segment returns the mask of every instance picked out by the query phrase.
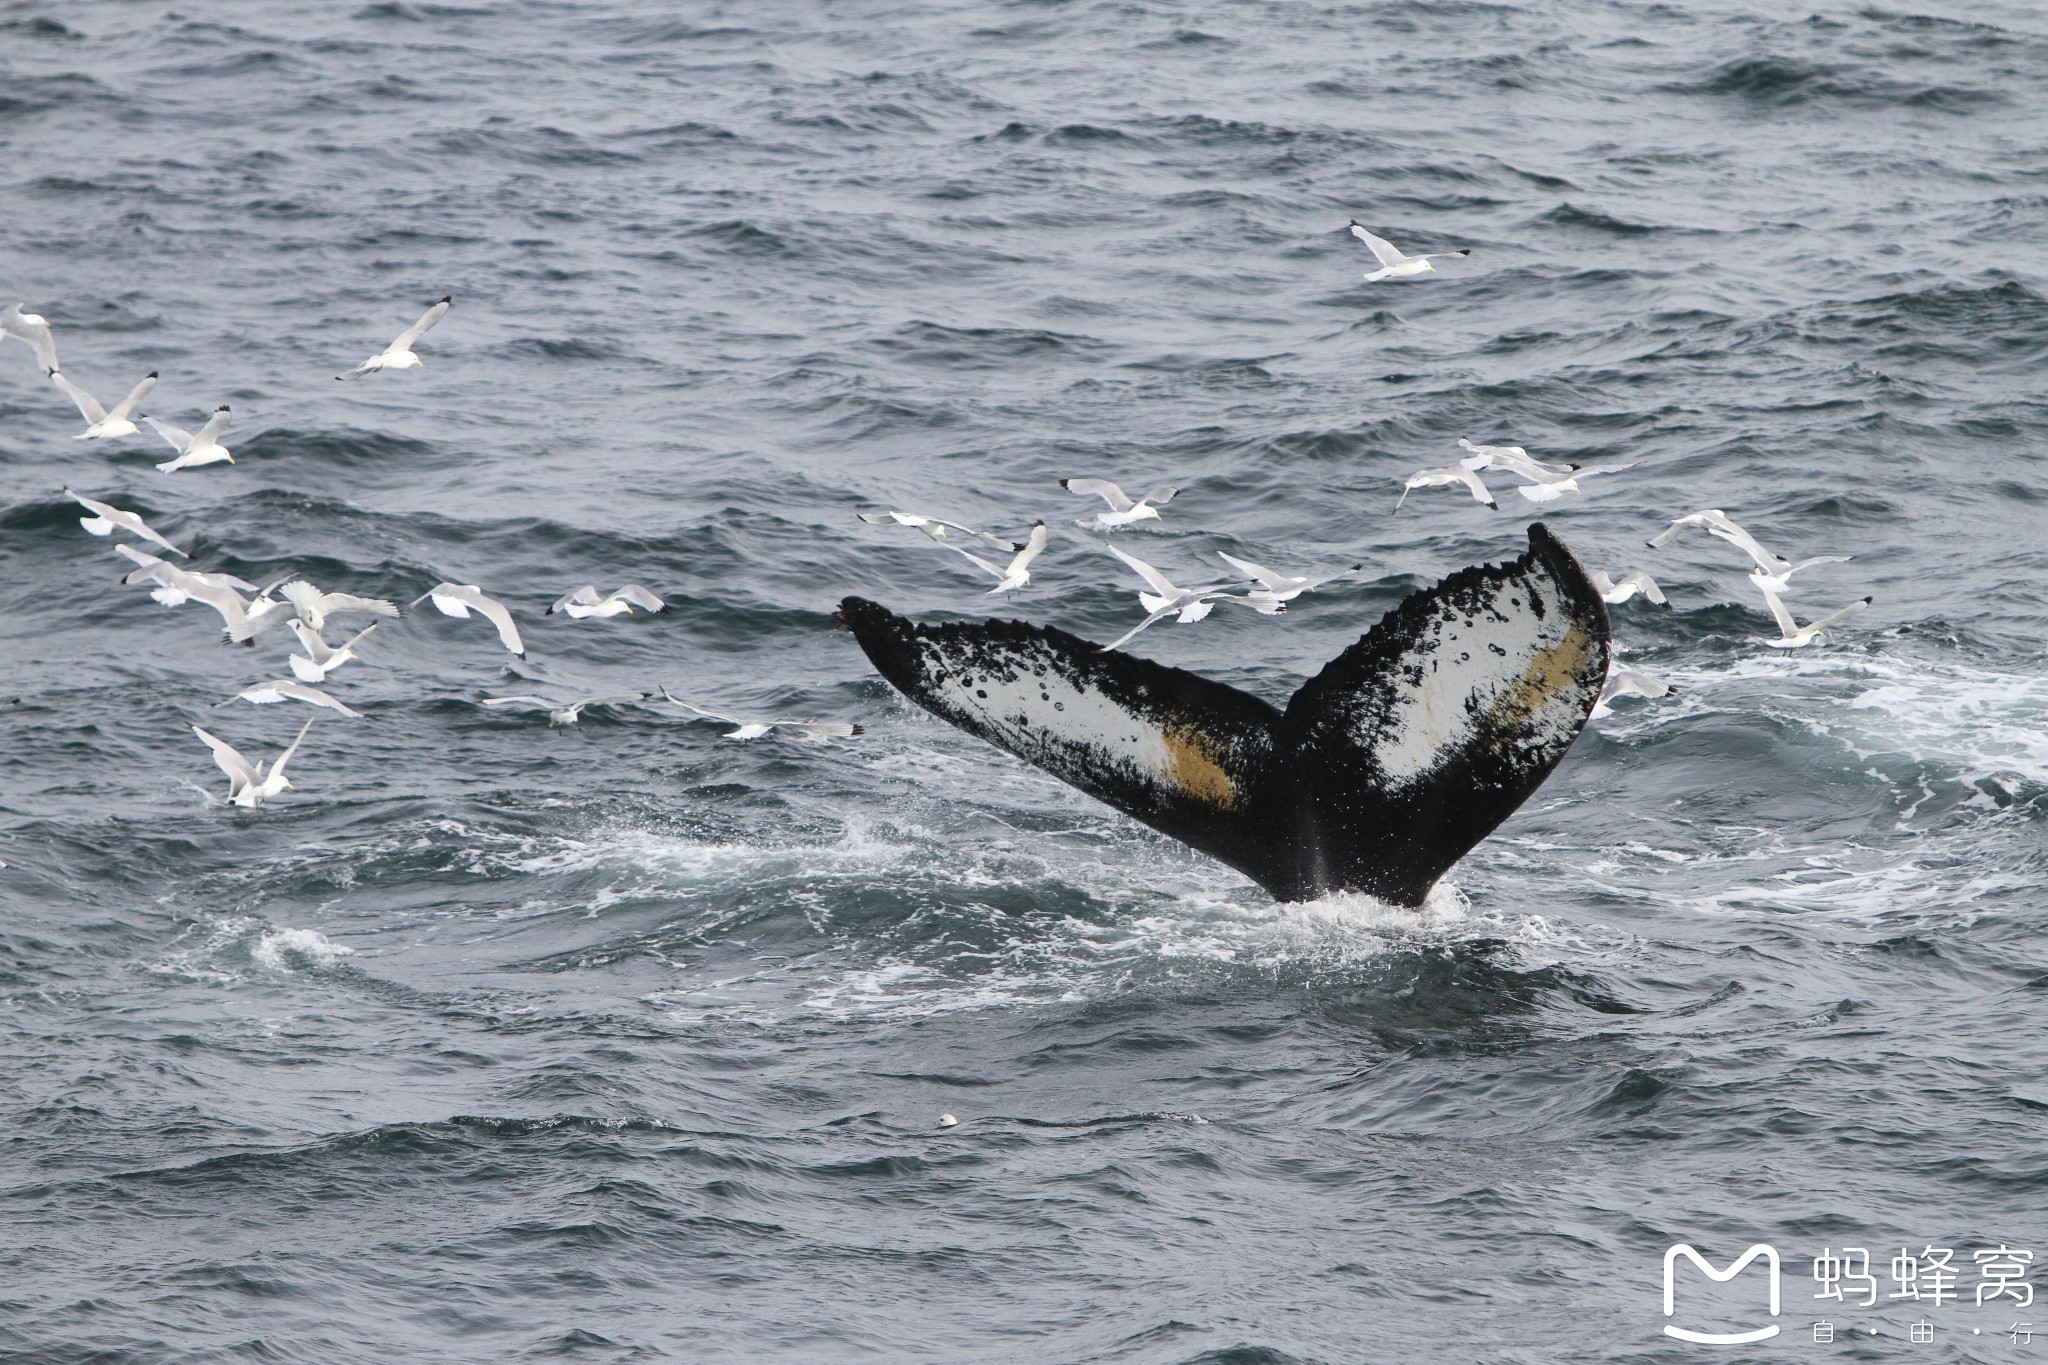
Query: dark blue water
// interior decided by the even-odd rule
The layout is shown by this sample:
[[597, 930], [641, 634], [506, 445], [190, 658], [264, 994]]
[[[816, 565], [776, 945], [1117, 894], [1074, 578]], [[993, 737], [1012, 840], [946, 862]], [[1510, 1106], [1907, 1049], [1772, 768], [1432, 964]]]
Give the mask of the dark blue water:
[[[67, 375], [109, 401], [160, 369], [148, 412], [187, 428], [229, 402], [236, 462], [162, 476], [154, 435], [93, 443], [20, 344], [0, 344], [0, 695], [0, 966], [0, 1357], [39, 1362], [626, 1359], [1183, 1362], [2038, 1358], [2007, 1331], [2048, 1308], [1974, 1300], [1976, 1248], [2048, 1249], [2048, 387], [2041, 116], [2048, 24], [2034, 6], [1264, 3], [258, 5], [0, 5], [0, 290], [53, 320]], [[1367, 563], [1278, 619], [1225, 610], [1132, 647], [1279, 700], [1416, 586], [1521, 547], [1531, 505], [1425, 489], [1391, 512], [1404, 475], [1454, 458], [1460, 435], [1581, 462], [1640, 461], [1545, 514], [1590, 566], [1655, 571], [1676, 609], [1615, 608], [1624, 660], [1671, 677], [1677, 697], [1622, 704], [1418, 915], [1348, 898], [1280, 906], [1245, 880], [907, 706], [829, 618], [849, 591], [923, 617], [1008, 612], [1106, 640], [1135, 622], [1132, 582], [1079, 530], [1065, 475], [1181, 486], [1165, 518], [1119, 542], [1193, 580], [1219, 549], [1290, 570]], [[364, 720], [321, 714], [270, 807], [236, 811], [191, 722], [266, 757], [313, 711], [212, 703], [283, 668], [282, 632], [230, 651], [204, 607], [160, 608], [78, 524], [63, 485], [140, 510], [207, 568], [408, 600], [443, 579], [480, 584], [519, 613], [531, 658], [430, 609], [384, 625], [330, 685]], [[1877, 605], [1815, 648], [1784, 654], [1731, 548], [1702, 535], [1643, 550], [1664, 519], [1711, 505], [1787, 553], [1855, 555], [1795, 579], [1802, 617], [1870, 593]], [[501, 692], [635, 690], [660, 683], [715, 707], [858, 720], [860, 740], [732, 742], [663, 708], [594, 710], [569, 731], [475, 704]], [[1729, 1299], [1724, 1320], [1784, 1327], [1753, 1348], [1682, 1347], [1663, 1325], [1714, 1326], [1698, 1275], [1666, 1319], [1660, 1261], [1680, 1241], [1723, 1263], [1755, 1241], [1783, 1255], [1783, 1315]], [[1026, 594], [993, 606], [971, 566], [914, 533], [856, 521], [880, 505], [1055, 533]], [[1813, 1257], [1847, 1245], [1870, 1249], [1882, 1297], [1898, 1250], [1954, 1249], [1963, 1302], [1814, 1300]], [[541, 612], [571, 587], [632, 581], [670, 598], [670, 615], [574, 623]], [[1473, 249], [1427, 279], [1366, 284], [1352, 217], [1412, 250]], [[333, 381], [448, 292], [420, 370]]]

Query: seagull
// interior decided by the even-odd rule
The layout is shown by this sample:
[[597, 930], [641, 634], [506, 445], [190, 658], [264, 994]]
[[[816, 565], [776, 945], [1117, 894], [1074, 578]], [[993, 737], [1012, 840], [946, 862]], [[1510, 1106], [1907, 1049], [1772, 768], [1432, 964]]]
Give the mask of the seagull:
[[81, 526], [95, 536], [109, 536], [117, 527], [180, 556], [189, 556], [147, 525], [139, 514], [118, 509], [104, 503], [87, 498], [66, 487], [64, 492], [95, 515], [80, 519]]
[[1572, 472], [1580, 468], [1579, 464], [1549, 465], [1532, 459], [1524, 448], [1517, 446], [1476, 445], [1465, 438], [1459, 438], [1458, 445], [1469, 453], [1459, 463], [1465, 468], [1476, 471], [1492, 468], [1505, 470], [1523, 478], [1539, 482]]
[[1005, 567], [999, 567], [971, 551], [956, 546], [950, 547], [999, 580], [987, 595], [1016, 591], [1030, 583], [1028, 566], [1045, 548], [1047, 541], [1047, 531], [1043, 521], [1034, 522], [1029, 539]]
[[235, 462], [226, 448], [218, 443], [218, 438], [230, 422], [230, 408], [226, 404], [216, 409], [207, 422], [196, 435], [148, 416], [142, 418], [171, 444], [179, 453], [175, 459], [155, 466], [162, 472], [172, 472], [180, 469], [223, 461]]
[[1355, 564], [1340, 572], [1315, 578], [1282, 575], [1219, 551], [1218, 555], [1234, 568], [1263, 585], [1246, 596], [1247, 603], [1263, 614], [1277, 614], [1285, 602], [1292, 600], [1304, 591], [1314, 591], [1322, 584], [1361, 571], [1364, 564]]
[[156, 385], [159, 374], [153, 370], [112, 410], [105, 409], [92, 395], [76, 385], [60, 372], [52, 371], [50, 377], [57, 386], [72, 398], [89, 424], [86, 431], [76, 434], [73, 439], [99, 439], [138, 434], [139, 429], [130, 418], [131, 413]]
[[1111, 509], [1079, 522], [1083, 527], [1101, 530], [1111, 530], [1146, 519], [1163, 519], [1154, 503], [1162, 505], [1171, 501], [1178, 491], [1175, 487], [1163, 487], [1152, 491], [1134, 502], [1113, 482], [1099, 479], [1061, 479], [1060, 485], [1073, 494], [1102, 496]]
[[323, 630], [329, 616], [352, 613], [397, 617], [401, 610], [389, 600], [367, 598], [345, 593], [325, 593], [307, 581], [296, 579], [283, 584], [279, 590], [285, 600], [271, 602], [258, 609], [252, 609], [243, 622], [231, 626], [227, 634], [232, 641], [245, 642], [266, 631], [293, 619], [301, 621], [316, 632]]
[[1620, 581], [1611, 580], [1606, 573], [1597, 570], [1588, 577], [1607, 604], [1623, 604], [1639, 593], [1653, 604], [1668, 610], [1670, 605], [1657, 583], [1646, 571], [1638, 570], [1626, 574]]
[[1498, 504], [1476, 471], [1459, 465], [1441, 468], [1421, 470], [1407, 479], [1402, 494], [1396, 505], [1396, 511], [1404, 503], [1407, 492], [1420, 487], [1462, 484], [1470, 490], [1474, 499], [1494, 510], [1499, 510]]
[[587, 697], [567, 703], [557, 702], [534, 696], [483, 698], [482, 705], [493, 707], [516, 705], [529, 705], [548, 709], [550, 716], [550, 728], [579, 724], [581, 710], [589, 706], [619, 704], [641, 701], [649, 698], [654, 694], [647, 692], [628, 693]]
[[452, 295], [442, 298], [428, 309], [419, 320], [382, 351], [371, 356], [363, 363], [336, 377], [345, 380], [388, 369], [399, 369], [422, 366], [423, 362], [409, 349], [446, 314], [452, 303]]
[[1676, 692], [1665, 680], [1644, 672], [1618, 668], [1608, 678], [1593, 709], [1589, 714], [1588, 720], [1600, 719], [1611, 711], [1610, 703], [1617, 697], [1625, 695], [1638, 695], [1650, 698], [1659, 698]]
[[1518, 486], [1518, 492], [1532, 502], [1549, 502], [1559, 500], [1564, 494], [1582, 492], [1578, 484], [1579, 479], [1617, 472], [1635, 467], [1635, 461], [1626, 463], [1592, 468], [1577, 468], [1563, 477]]
[[1024, 548], [1024, 544], [970, 528], [960, 523], [898, 511], [863, 512], [858, 515], [863, 522], [873, 525], [897, 524], [912, 527], [941, 542], [947, 541], [947, 531], [958, 531], [993, 548], [1013, 553]]
[[665, 601], [642, 586], [628, 584], [620, 587], [607, 596], [601, 595], [593, 585], [586, 585], [557, 600], [544, 614], [549, 615], [562, 611], [572, 618], [605, 617], [631, 613], [636, 605], [656, 614], [671, 611]]
[[478, 586], [441, 583], [409, 605], [430, 599], [444, 615], [467, 619], [472, 609], [493, 623], [504, 646], [523, 661], [526, 655], [518, 630], [509, 610], [501, 603], [484, 595]]
[[293, 654], [288, 657], [293, 673], [303, 681], [310, 683], [323, 682], [330, 672], [351, 660], [361, 660], [353, 648], [378, 626], [374, 622], [338, 647], [327, 645], [320, 632], [295, 616], [286, 622], [305, 650], [305, 655]]
[[52, 331], [47, 320], [40, 315], [22, 312], [24, 304], [17, 303], [0, 312], [0, 338], [12, 337], [30, 346], [36, 353], [38, 362], [47, 374], [54, 375], [59, 367]]
[[230, 779], [230, 803], [247, 808], [260, 807], [265, 801], [294, 786], [284, 775], [285, 766], [303, 740], [313, 721], [309, 719], [291, 744], [266, 767], [261, 763], [252, 764], [233, 747], [196, 725], [191, 726], [194, 733], [212, 749], [216, 764]]
[[246, 700], [256, 704], [269, 704], [292, 700], [302, 701], [314, 706], [332, 710], [351, 718], [361, 718], [361, 713], [349, 707], [323, 690], [303, 683], [281, 679], [252, 684], [225, 701], [216, 703], [216, 707], [231, 705], [234, 700]]
[[1434, 272], [1431, 260], [1469, 257], [1471, 249], [1409, 257], [1389, 243], [1366, 230], [1354, 219], [1349, 224], [1351, 233], [1367, 245], [1379, 262], [1381, 269], [1365, 274], [1364, 280], [1375, 281], [1386, 278], [1405, 278]]
[[1651, 548], [1662, 548], [1690, 528], [1704, 528], [1717, 537], [1742, 549], [1759, 567], [1749, 576], [1759, 589], [1780, 593], [1789, 592], [1788, 579], [1795, 573], [1814, 564], [1847, 562], [1854, 557], [1828, 555], [1812, 557], [1796, 562], [1787, 561], [1762, 547], [1748, 532], [1728, 518], [1719, 509], [1704, 509], [1673, 520], [1668, 527], [1646, 543]]
[[[267, 588], [252, 602], [244, 601], [237, 589], [257, 592], [253, 586], [232, 575], [184, 570], [126, 545], [117, 545], [116, 550], [141, 566], [121, 579], [123, 585], [150, 582], [157, 584], [150, 595], [164, 606], [178, 606], [191, 599], [212, 607], [222, 616], [225, 626], [231, 630], [245, 622], [251, 606], [268, 606]], [[244, 639], [243, 644], [253, 646], [253, 641]]]
[[[1138, 593], [1140, 603], [1149, 614], [1141, 623], [1097, 652], [1108, 652], [1117, 648], [1151, 625], [1168, 616], [1174, 616], [1182, 624], [1198, 622], [1210, 614], [1217, 599], [1228, 597], [1249, 600], [1249, 596], [1230, 593], [1226, 585], [1216, 585], [1195, 589], [1180, 589], [1153, 567], [1110, 544], [1106, 548], [1141, 577], [1155, 591]], [[1277, 614], [1285, 607], [1277, 600], [1268, 607], [1258, 608], [1266, 614]]]
[[675, 705], [697, 717], [738, 727], [722, 738], [745, 741], [761, 737], [778, 728], [794, 730], [812, 738], [850, 738], [865, 733], [860, 725], [846, 722], [774, 720], [747, 720], [709, 710], [675, 697], [664, 687], [660, 688], [663, 697]]
[[1787, 649], [1807, 646], [1834, 625], [1863, 611], [1875, 600], [1867, 596], [1805, 626], [1798, 625], [1773, 588], [1760, 585], [1760, 589], [1781, 632], [1780, 638], [1761, 641], [1771, 647]]

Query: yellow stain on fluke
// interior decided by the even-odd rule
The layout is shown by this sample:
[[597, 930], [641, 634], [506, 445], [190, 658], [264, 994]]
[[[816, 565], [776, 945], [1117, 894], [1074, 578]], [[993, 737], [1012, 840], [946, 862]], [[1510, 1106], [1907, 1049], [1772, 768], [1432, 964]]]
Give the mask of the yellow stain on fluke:
[[1238, 793], [1232, 780], [1217, 761], [1218, 746], [1206, 735], [1184, 722], [1166, 726], [1162, 736], [1168, 758], [1166, 776], [1190, 796], [1222, 809], [1229, 809], [1237, 805]]
[[1508, 687], [1492, 709], [1487, 722], [1498, 733], [1511, 737], [1521, 734], [1532, 716], [1550, 702], [1558, 692], [1579, 682], [1589, 661], [1594, 639], [1582, 622], [1576, 622], [1559, 642], [1537, 653], [1521, 677]]

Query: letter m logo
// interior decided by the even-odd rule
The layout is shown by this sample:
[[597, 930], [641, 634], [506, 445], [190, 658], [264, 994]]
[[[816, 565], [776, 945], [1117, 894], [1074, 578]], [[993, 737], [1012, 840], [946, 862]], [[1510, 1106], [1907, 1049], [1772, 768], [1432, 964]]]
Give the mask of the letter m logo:
[[[1675, 1266], [1681, 1256], [1691, 1261], [1711, 1282], [1724, 1283], [1730, 1281], [1755, 1260], [1764, 1258], [1769, 1274], [1769, 1315], [1776, 1318], [1780, 1312], [1780, 1264], [1778, 1254], [1771, 1245], [1758, 1243], [1750, 1246], [1724, 1270], [1717, 1270], [1689, 1244], [1677, 1244], [1670, 1247], [1663, 1258], [1663, 1294], [1664, 1314], [1669, 1317], [1675, 1314]], [[1684, 1341], [1702, 1344], [1729, 1345], [1759, 1342], [1776, 1336], [1781, 1328], [1775, 1324], [1744, 1332], [1722, 1333], [1703, 1333], [1665, 1324], [1665, 1335]]]

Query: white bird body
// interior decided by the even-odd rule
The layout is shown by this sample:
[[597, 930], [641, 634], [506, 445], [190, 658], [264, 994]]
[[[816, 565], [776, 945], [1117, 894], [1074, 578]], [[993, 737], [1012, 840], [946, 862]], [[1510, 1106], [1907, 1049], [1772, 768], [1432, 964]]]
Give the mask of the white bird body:
[[501, 603], [483, 594], [478, 586], [443, 582], [416, 599], [412, 605], [429, 600], [445, 615], [465, 619], [474, 611], [493, 624], [504, 647], [521, 659], [527, 657], [522, 640], [510, 611]]
[[1177, 495], [1178, 489], [1170, 486], [1156, 489], [1133, 501], [1115, 483], [1100, 479], [1061, 479], [1061, 486], [1073, 494], [1101, 496], [1111, 509], [1079, 522], [1082, 527], [1103, 530], [1112, 530], [1147, 519], [1162, 519], [1157, 506], [1169, 502]]
[[109, 536], [117, 527], [178, 555], [188, 557], [184, 552], [146, 524], [139, 514], [115, 508], [108, 504], [84, 497], [67, 487], [64, 491], [70, 497], [91, 512], [93, 516], [79, 519], [81, 526], [95, 536]]
[[1422, 487], [1462, 485], [1468, 489], [1475, 500], [1497, 511], [1498, 504], [1476, 471], [1459, 464], [1442, 468], [1422, 470], [1408, 477], [1395, 511], [1405, 502], [1407, 492]]
[[568, 702], [559, 702], [533, 696], [521, 696], [490, 698], [483, 699], [482, 704], [491, 707], [519, 705], [538, 707], [548, 710], [550, 718], [550, 728], [579, 724], [581, 711], [589, 706], [631, 703], [648, 699], [654, 694], [647, 692], [629, 693], [592, 696]]
[[1528, 500], [1541, 503], [1555, 501], [1569, 493], [1583, 492], [1577, 480], [1617, 472], [1635, 467], [1635, 461], [1621, 464], [1591, 468], [1578, 468], [1561, 478], [1551, 478], [1518, 486], [1518, 492]]
[[944, 542], [948, 539], [947, 531], [957, 531], [993, 548], [1013, 553], [1024, 548], [1025, 544], [971, 528], [957, 522], [898, 511], [863, 512], [858, 515], [863, 522], [874, 525], [896, 524], [915, 528], [933, 539]]
[[1874, 598], [1867, 596], [1809, 624], [1799, 625], [1773, 589], [1764, 585], [1760, 589], [1781, 633], [1780, 638], [1761, 641], [1771, 647], [1787, 649], [1805, 647], [1827, 632], [1830, 627], [1863, 611], [1873, 602]]
[[353, 648], [378, 627], [374, 622], [339, 646], [329, 646], [319, 632], [294, 615], [286, 623], [306, 651], [305, 655], [293, 654], [288, 657], [294, 675], [304, 682], [317, 683], [324, 681], [327, 675], [347, 662], [361, 659]]
[[749, 720], [710, 710], [673, 696], [664, 686], [660, 692], [666, 700], [696, 717], [737, 727], [722, 738], [745, 741], [761, 737], [778, 728], [793, 730], [812, 738], [848, 738], [862, 735], [863, 729], [859, 724], [826, 721], [769, 719]]
[[238, 642], [250, 641], [257, 635], [296, 619], [317, 633], [323, 630], [329, 616], [353, 613], [397, 617], [401, 610], [389, 600], [367, 598], [345, 593], [325, 593], [307, 581], [295, 579], [283, 584], [279, 590], [284, 600], [252, 605], [243, 622], [231, 626], [228, 633], [231, 640]]
[[231, 705], [234, 700], [245, 700], [255, 704], [271, 704], [294, 700], [337, 712], [351, 718], [361, 718], [361, 713], [349, 707], [325, 691], [304, 683], [285, 679], [279, 679], [252, 684], [217, 706]]
[[21, 341], [35, 351], [39, 363], [47, 375], [54, 375], [59, 368], [53, 334], [48, 320], [41, 315], [23, 312], [23, 304], [17, 303], [0, 312], [0, 338], [11, 337]]
[[1353, 220], [1349, 231], [1367, 245], [1382, 268], [1364, 275], [1364, 280], [1373, 281], [1389, 278], [1408, 278], [1434, 272], [1432, 260], [1468, 257], [1471, 253], [1469, 249], [1415, 256], [1406, 255], [1384, 239], [1376, 236]]
[[216, 409], [207, 422], [196, 435], [147, 416], [142, 419], [158, 432], [179, 454], [172, 460], [155, 466], [163, 473], [223, 461], [234, 463], [232, 453], [217, 440], [229, 425], [231, 414], [230, 406], [222, 405]]
[[60, 372], [51, 372], [52, 382], [72, 398], [89, 424], [86, 431], [76, 434], [73, 439], [103, 439], [138, 434], [140, 430], [130, 418], [135, 408], [157, 384], [157, 372], [152, 371], [119, 403], [111, 410], [106, 409], [90, 394], [75, 384]]
[[285, 767], [300, 745], [313, 722], [309, 719], [291, 744], [266, 766], [262, 762], [251, 763], [233, 747], [195, 724], [191, 728], [212, 750], [216, 764], [230, 780], [230, 803], [246, 808], [255, 808], [294, 785], [285, 777]]
[[1465, 438], [1459, 438], [1458, 445], [1469, 453], [1459, 462], [1462, 467], [1476, 471], [1492, 468], [1502, 470], [1533, 482], [1540, 482], [1569, 474], [1581, 467], [1577, 464], [1549, 465], [1532, 459], [1523, 447], [1478, 445]]
[[359, 365], [336, 377], [345, 380], [384, 370], [420, 367], [424, 363], [410, 348], [416, 342], [444, 316], [452, 304], [452, 296], [444, 296], [427, 310], [418, 321], [388, 346]]
[[1649, 698], [1658, 698], [1672, 694], [1675, 690], [1665, 680], [1644, 672], [1617, 668], [1608, 678], [1587, 720], [1599, 719], [1610, 712], [1610, 704], [1615, 698], [1625, 695], [1637, 695]]
[[574, 619], [603, 618], [632, 613], [636, 605], [654, 614], [671, 610], [663, 599], [640, 585], [628, 584], [615, 589], [610, 595], [600, 594], [594, 585], [585, 585], [557, 600], [544, 614], [551, 615], [561, 612]]
[[1588, 577], [1607, 604], [1623, 604], [1639, 593], [1652, 604], [1669, 609], [1669, 603], [1654, 578], [1645, 571], [1637, 570], [1629, 573], [1619, 580], [1613, 580], [1603, 571], [1594, 571]]
[[1263, 614], [1278, 614], [1285, 604], [1305, 592], [1315, 591], [1320, 585], [1362, 571], [1363, 563], [1355, 564], [1340, 572], [1313, 578], [1283, 575], [1220, 551], [1218, 555], [1235, 569], [1261, 585], [1246, 595], [1246, 603]]
[[1048, 534], [1044, 522], [1036, 522], [1027, 541], [1005, 566], [1000, 567], [972, 552], [957, 546], [949, 546], [999, 581], [986, 595], [1017, 591], [1029, 584], [1030, 576], [1028, 566], [1046, 547]]
[[1663, 548], [1689, 528], [1706, 528], [1712, 535], [1736, 546], [1749, 556], [1758, 568], [1749, 576], [1759, 589], [1771, 593], [1785, 593], [1792, 574], [1816, 564], [1848, 562], [1853, 556], [1822, 555], [1791, 562], [1765, 549], [1753, 536], [1718, 509], [1704, 509], [1673, 520], [1666, 529], [1646, 543], [1650, 548]]

